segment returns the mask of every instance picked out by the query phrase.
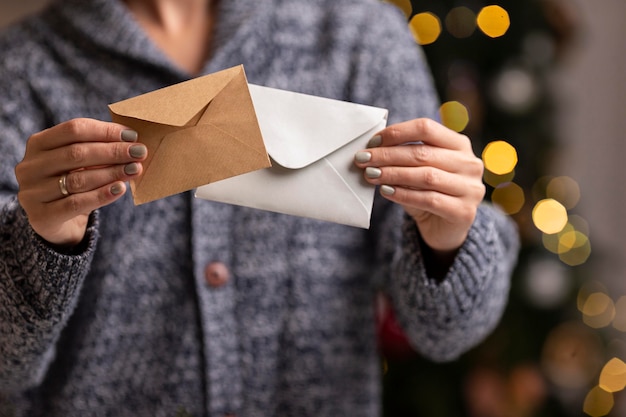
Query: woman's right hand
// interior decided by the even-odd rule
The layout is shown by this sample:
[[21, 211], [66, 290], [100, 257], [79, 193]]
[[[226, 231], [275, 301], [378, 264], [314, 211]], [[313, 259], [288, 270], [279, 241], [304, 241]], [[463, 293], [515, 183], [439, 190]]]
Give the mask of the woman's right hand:
[[32, 135], [27, 142], [24, 159], [14, 169], [19, 186], [18, 199], [25, 212], [34, 231], [47, 241], [55, 245], [71, 247], [81, 242], [84, 237], [90, 213], [119, 199], [126, 191], [125, 181], [142, 174], [142, 163], [147, 155], [147, 147], [136, 143], [137, 133], [121, 125], [90, 119], [74, 119]]

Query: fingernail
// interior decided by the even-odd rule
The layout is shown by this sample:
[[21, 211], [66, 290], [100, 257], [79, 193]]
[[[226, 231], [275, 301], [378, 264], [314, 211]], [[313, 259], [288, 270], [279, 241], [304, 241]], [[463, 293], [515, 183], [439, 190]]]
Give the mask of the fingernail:
[[126, 175], [134, 175], [138, 173], [139, 171], [139, 164], [137, 163], [129, 163], [131, 164], [127, 164], [124, 168], [124, 171]]
[[374, 148], [380, 146], [382, 143], [382, 138], [380, 135], [376, 135], [370, 139], [367, 145], [367, 148]]
[[124, 190], [122, 183], [117, 183], [113, 185], [112, 185], [110, 189], [110, 190], [113, 195], [117, 195], [121, 194]]
[[130, 155], [134, 158], [141, 158], [147, 155], [147, 148], [143, 145], [133, 145], [135, 146], [131, 146], [129, 151]]
[[373, 179], [378, 178], [382, 175], [382, 173], [381, 169], [373, 167], [367, 167], [365, 170], [365, 175], [369, 178]]
[[360, 163], [365, 163], [369, 161], [370, 161], [372, 156], [370, 152], [368, 152], [360, 151], [355, 154], [355, 160]]
[[382, 185], [380, 188], [381, 193], [384, 195], [390, 196], [394, 194], [395, 192], [395, 188], [387, 185]]
[[127, 129], [129, 130], [123, 130], [121, 134], [121, 139], [126, 142], [136, 142], [138, 138], [138, 134], [136, 131]]

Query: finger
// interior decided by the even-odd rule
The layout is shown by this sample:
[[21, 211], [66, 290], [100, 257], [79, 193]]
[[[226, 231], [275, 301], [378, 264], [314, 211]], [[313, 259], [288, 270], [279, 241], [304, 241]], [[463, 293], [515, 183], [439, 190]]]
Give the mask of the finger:
[[45, 204], [39, 209], [48, 213], [47, 223], [51, 224], [60, 224], [71, 220], [78, 215], [90, 213], [95, 210], [110, 204], [123, 196], [126, 191], [126, 186], [124, 182], [118, 181], [88, 192], [69, 195], [68, 197], [59, 199]]
[[[127, 181], [140, 175], [143, 171], [143, 167], [141, 163], [137, 162], [128, 163], [130, 164], [75, 171], [65, 174], [65, 188], [70, 195], [88, 192], [118, 181]], [[62, 176], [58, 176], [48, 178], [37, 187], [28, 191], [28, 193], [39, 195], [39, 201], [45, 203], [51, 202], [66, 197], [62, 192], [60, 184]]]
[[80, 118], [68, 121], [55, 126], [35, 134], [29, 138], [29, 144], [32, 148], [40, 151], [54, 149], [66, 146], [73, 143], [90, 142], [133, 142], [137, 140], [137, 133], [122, 125], [114, 123], [101, 121], [93, 119]]
[[431, 119], [425, 118], [422, 118], [391, 125], [378, 133], [380, 140], [373, 140], [369, 142], [377, 143], [381, 146], [393, 146], [416, 142], [420, 142], [442, 148], [457, 150], [471, 150], [471, 142], [467, 136], [458, 133]]
[[476, 205], [468, 203], [464, 200], [454, 196], [430, 190], [416, 190], [398, 186], [389, 186], [385, 185], [380, 188], [380, 193], [386, 198], [391, 201], [401, 205], [410, 213], [417, 211], [427, 212], [443, 219], [449, 220], [452, 222], [471, 222], [476, 213]]
[[472, 193], [474, 188], [480, 190], [483, 186], [482, 182], [472, 181], [464, 176], [452, 173], [432, 167], [420, 167], [416, 168], [396, 167], [386, 167], [382, 168], [372, 167], [367, 167], [364, 173], [366, 180], [372, 184], [379, 185], [384, 185], [397, 186], [419, 190], [429, 190], [453, 196], [464, 196]]
[[[144, 160], [147, 155], [147, 149], [145, 145], [136, 143], [127, 143], [123, 142], [107, 143], [97, 142], [95, 143], [77, 143], [43, 152], [34, 157], [30, 162], [33, 166], [33, 169], [45, 176], [54, 176], [71, 171], [79, 169], [106, 166], [125, 164]], [[50, 165], [50, 161], [56, 161]]]
[[482, 177], [483, 167], [483, 162], [472, 153], [436, 147], [424, 144], [416, 144], [412, 145], [373, 148], [357, 152], [355, 156], [355, 163], [362, 168], [369, 166], [381, 167], [388, 166], [402, 166], [406, 167], [423, 166], [430, 166], [451, 172], [464, 173], [472, 176], [477, 175]]

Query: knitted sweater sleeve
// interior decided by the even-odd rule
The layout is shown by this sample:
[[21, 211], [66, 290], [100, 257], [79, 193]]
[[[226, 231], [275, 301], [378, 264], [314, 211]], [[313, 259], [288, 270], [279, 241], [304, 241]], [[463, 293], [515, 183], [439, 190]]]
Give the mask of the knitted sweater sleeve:
[[24, 66], [24, 53], [18, 58], [10, 55], [14, 49], [6, 36], [0, 48], [4, 51], [3, 63], [0, 67], [0, 91], [4, 92], [0, 103], [0, 391], [19, 391], [39, 383], [54, 355], [54, 345], [75, 304], [79, 287], [87, 272], [97, 238], [97, 216], [92, 216], [84, 243], [80, 249], [70, 253], [60, 253], [50, 246], [33, 231], [24, 212], [17, 199], [18, 187], [14, 172], [15, 165], [23, 158], [27, 138], [33, 133], [46, 127], [45, 115], [27, 82], [19, 74], [19, 69], [32, 66]]
[[[517, 228], [510, 218], [491, 205], [484, 203], [480, 206], [474, 223], [465, 242], [445, 277], [441, 279], [429, 276], [422, 256], [419, 233], [413, 220], [395, 205], [391, 205], [379, 198], [377, 203], [379, 211], [373, 229], [380, 259], [385, 290], [391, 298], [397, 318], [414, 348], [426, 357], [436, 361], [453, 360], [483, 340], [499, 322], [507, 302], [511, 275], [516, 262], [519, 245]], [[372, 83], [372, 87], [356, 89], [372, 92], [373, 97], [360, 98], [389, 109], [390, 123], [421, 117], [438, 118], [438, 102], [424, 56], [411, 37], [405, 19], [392, 12], [373, 17], [362, 37], [363, 47], [362, 59], [368, 62], [361, 66], [366, 73], [360, 79]]]
[[83, 249], [77, 254], [63, 254], [57, 252], [35, 234], [30, 226], [23, 210], [14, 198], [4, 198], [0, 210], [0, 391], [19, 391], [40, 383], [49, 363], [54, 356], [54, 345], [75, 305], [79, 288], [87, 272], [96, 242], [95, 221], [91, 224]]
[[402, 229], [402, 246], [396, 254], [389, 290], [398, 319], [415, 349], [435, 361], [453, 360], [482, 341], [495, 327], [500, 320], [507, 302], [511, 276], [517, 257], [519, 247], [518, 234], [514, 223], [493, 206], [484, 203], [479, 209], [474, 223], [465, 242], [443, 280], [430, 277], [424, 265], [417, 229], [412, 219], [406, 215]]

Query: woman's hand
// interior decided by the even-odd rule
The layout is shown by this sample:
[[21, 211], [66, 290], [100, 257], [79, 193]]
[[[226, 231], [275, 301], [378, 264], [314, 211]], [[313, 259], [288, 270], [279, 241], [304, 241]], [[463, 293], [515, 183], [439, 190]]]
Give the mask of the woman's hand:
[[88, 119], [74, 119], [33, 135], [28, 139], [24, 158], [16, 167], [15, 172], [19, 186], [18, 199], [27, 214], [29, 221], [35, 232], [52, 244], [63, 246], [72, 246], [81, 242], [85, 234], [89, 215], [94, 210], [114, 202], [126, 192], [125, 181], [141, 174], [143, 168], [141, 162], [147, 157], [147, 148], [143, 145], [134, 143], [137, 139], [137, 133], [117, 124]]
[[482, 161], [474, 155], [469, 138], [449, 129], [430, 119], [415, 119], [410, 121], [389, 126], [372, 139], [368, 149], [358, 152], [355, 157], [356, 165], [365, 169], [365, 178], [370, 184], [380, 185], [381, 194], [388, 199], [402, 205], [415, 221], [425, 243], [434, 250], [443, 253], [448, 253], [457, 249], [462, 245], [475, 218], [477, 208], [485, 196], [485, 187], [482, 181], [483, 169]]

